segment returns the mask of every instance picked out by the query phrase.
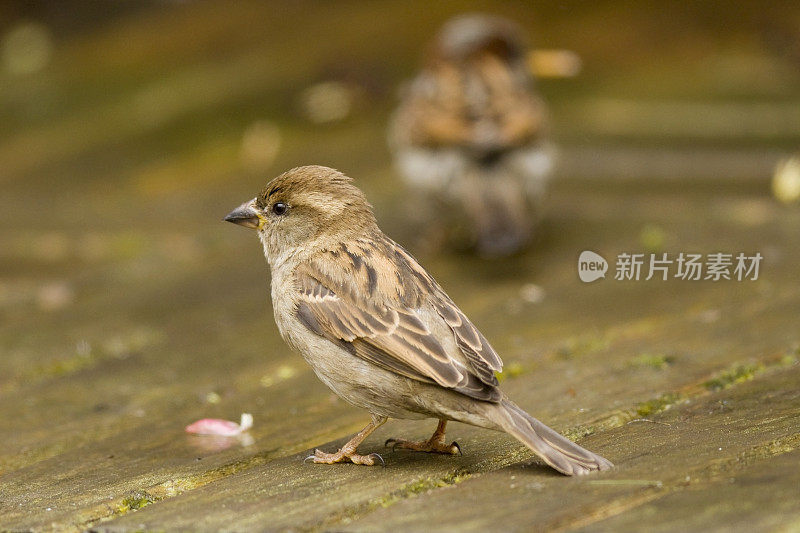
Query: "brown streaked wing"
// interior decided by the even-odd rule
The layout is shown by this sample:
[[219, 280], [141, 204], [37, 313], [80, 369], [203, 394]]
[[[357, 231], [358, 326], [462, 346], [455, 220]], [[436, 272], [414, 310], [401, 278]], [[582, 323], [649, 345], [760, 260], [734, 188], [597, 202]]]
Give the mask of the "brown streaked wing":
[[446, 294], [430, 275], [424, 270], [408, 252], [399, 245], [387, 239], [395, 251], [395, 256], [398, 262], [398, 270], [407, 273], [406, 278], [415, 280], [418, 285], [418, 290], [432, 295], [431, 300], [439, 315], [443, 318], [454, 334], [457, 345], [468, 361], [472, 370], [485, 385], [496, 386], [500, 385], [493, 372], [502, 370], [503, 362], [488, 341]]
[[[492, 401], [500, 401], [500, 392], [482, 378], [476, 376], [466, 367], [448, 355], [443, 347], [411, 308], [389, 309], [365, 300], [356, 302], [352, 301], [354, 293], [345, 281], [332, 289], [336, 283], [325, 275], [311, 263], [298, 267], [295, 274], [301, 298], [296, 311], [298, 319], [313, 332], [338, 343], [356, 355], [380, 367], [419, 381], [433, 382], [474, 398]], [[337, 295], [337, 288], [342, 296]]]
[[481, 380], [488, 385], [496, 386], [499, 384], [494, 372], [502, 370], [503, 362], [484, 336], [480, 332], [446, 295], [442, 292], [434, 299], [434, 306], [453, 332], [458, 346], [467, 359], [473, 370]]

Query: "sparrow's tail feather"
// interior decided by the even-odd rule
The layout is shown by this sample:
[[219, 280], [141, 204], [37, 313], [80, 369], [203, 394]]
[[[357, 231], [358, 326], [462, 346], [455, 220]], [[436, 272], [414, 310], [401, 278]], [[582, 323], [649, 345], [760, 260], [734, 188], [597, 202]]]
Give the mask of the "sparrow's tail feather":
[[585, 449], [559, 434], [528, 414], [508, 399], [503, 399], [494, 412], [494, 421], [505, 431], [519, 440], [527, 446], [549, 465], [565, 475], [579, 475], [588, 473], [595, 470], [608, 470], [614, 465], [604, 458]]

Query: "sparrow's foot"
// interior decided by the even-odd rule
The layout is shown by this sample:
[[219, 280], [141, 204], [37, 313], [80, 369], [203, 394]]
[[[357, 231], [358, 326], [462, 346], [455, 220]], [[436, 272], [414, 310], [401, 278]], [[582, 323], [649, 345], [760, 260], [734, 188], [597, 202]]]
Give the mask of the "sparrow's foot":
[[461, 449], [457, 442], [447, 444], [443, 441], [435, 441], [431, 440], [421, 441], [411, 441], [400, 439], [390, 438], [385, 442], [385, 446], [394, 449], [403, 449], [431, 453], [436, 453], [454, 455], [462, 455]]
[[460, 447], [456, 441], [446, 445], [445, 436], [445, 432], [446, 420], [440, 420], [438, 427], [431, 438], [425, 441], [412, 441], [390, 438], [385, 442], [385, 446], [390, 447], [394, 450], [398, 448], [431, 453], [436, 453], [452, 455], [463, 455]]
[[310, 460], [319, 464], [332, 464], [346, 462], [350, 462], [356, 464], [371, 466], [381, 463], [382, 467], [386, 465], [383, 459], [378, 453], [373, 453], [366, 455], [361, 455], [354, 452], [356, 451], [349, 451], [343, 448], [334, 453], [326, 453], [316, 448], [314, 454], [307, 457], [306, 461]]
[[324, 464], [333, 464], [343, 462], [350, 462], [356, 464], [371, 466], [380, 463], [385, 466], [383, 458], [377, 453], [362, 455], [356, 453], [357, 446], [361, 444], [368, 435], [388, 419], [378, 415], [373, 415], [370, 423], [335, 453], [326, 453], [316, 448], [314, 454], [305, 458], [304, 462], [311, 460], [315, 463]]

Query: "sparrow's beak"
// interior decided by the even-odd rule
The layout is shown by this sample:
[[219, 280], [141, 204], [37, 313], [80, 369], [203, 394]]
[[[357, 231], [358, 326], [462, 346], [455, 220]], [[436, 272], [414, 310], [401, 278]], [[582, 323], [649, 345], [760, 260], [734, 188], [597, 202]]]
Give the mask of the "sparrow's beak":
[[223, 220], [237, 224], [246, 227], [254, 229], [258, 229], [261, 220], [258, 214], [258, 211], [255, 205], [256, 198], [244, 203], [225, 216]]

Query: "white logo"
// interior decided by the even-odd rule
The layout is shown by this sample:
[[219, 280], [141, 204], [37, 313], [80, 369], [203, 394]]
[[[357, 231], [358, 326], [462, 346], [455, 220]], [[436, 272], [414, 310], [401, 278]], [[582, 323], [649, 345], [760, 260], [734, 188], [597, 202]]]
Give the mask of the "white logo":
[[[632, 253], [622, 252], [616, 257], [614, 281], [649, 281], [654, 278], [663, 281], [674, 279], [697, 281], [718, 281], [723, 280], [732, 281], [759, 280], [760, 266], [764, 257], [759, 251], [749, 255], [743, 252], [735, 253], [731, 252], [697, 253]], [[605, 277], [609, 267], [607, 262], [600, 254], [587, 250], [581, 253], [578, 260], [578, 274], [581, 281], [589, 283]]]
[[600, 278], [605, 278], [605, 274], [608, 269], [608, 263], [602, 256], [592, 251], [586, 250], [581, 253], [578, 260], [578, 274], [581, 281], [588, 283], [596, 280]]

